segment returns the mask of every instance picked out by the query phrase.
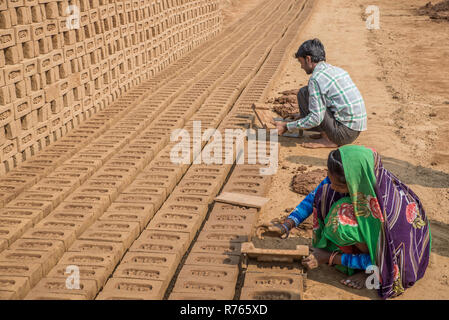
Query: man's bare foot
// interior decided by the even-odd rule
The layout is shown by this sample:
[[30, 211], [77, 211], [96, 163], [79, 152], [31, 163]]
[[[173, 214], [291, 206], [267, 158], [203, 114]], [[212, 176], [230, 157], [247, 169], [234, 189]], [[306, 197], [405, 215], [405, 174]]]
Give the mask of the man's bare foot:
[[305, 148], [313, 148], [311, 149], [320, 148], [335, 148], [339, 146], [325, 138], [320, 138], [322, 139], [318, 139], [315, 143], [303, 143], [301, 146]]
[[343, 279], [339, 282], [342, 283], [342, 284], [351, 288], [357, 289], [361, 289], [365, 287], [365, 283], [368, 276], [368, 275], [362, 272], [359, 272], [345, 279]]

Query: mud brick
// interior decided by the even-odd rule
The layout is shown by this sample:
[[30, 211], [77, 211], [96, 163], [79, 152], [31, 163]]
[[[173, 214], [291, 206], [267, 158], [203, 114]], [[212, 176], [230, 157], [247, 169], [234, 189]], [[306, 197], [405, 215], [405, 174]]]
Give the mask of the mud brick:
[[29, 191], [21, 193], [17, 199], [18, 200], [35, 200], [39, 201], [42, 200], [47, 201], [51, 201], [53, 206], [54, 207], [60, 203], [64, 194], [64, 190], [57, 192], [59, 190], [52, 189], [53, 192], [45, 192], [33, 191], [29, 192]]
[[18, 26], [14, 27], [15, 38], [16, 40], [16, 44], [21, 43], [23, 43], [31, 40], [31, 30], [29, 25], [20, 25], [22, 26]]
[[[80, 184], [79, 185], [79, 181], [76, 177], [74, 178], [57, 178], [47, 177], [40, 181], [39, 186], [52, 186], [55, 188], [61, 188], [68, 189], [70, 193], [74, 191]], [[38, 186], [32, 190], [40, 190], [44, 191], [46, 189], [38, 189]]]
[[110, 202], [110, 197], [107, 195], [97, 195], [87, 194], [76, 192], [75, 193], [70, 195], [65, 201], [71, 202], [74, 203], [90, 203], [98, 205], [101, 209], [103, 211], [109, 206]]
[[189, 265], [184, 265], [179, 273], [178, 278], [191, 279], [200, 280], [204, 279], [208, 280], [220, 281], [226, 283], [231, 283], [236, 284], [239, 273], [238, 269], [230, 268], [226, 266], [211, 266]]
[[27, 239], [35, 239], [54, 240], [58, 240], [63, 241], [66, 249], [74, 242], [76, 238], [76, 234], [75, 230], [71, 229], [62, 229], [58, 227], [52, 228], [47, 227], [45, 228], [39, 228], [37, 226], [25, 232], [22, 238]]
[[298, 292], [302, 295], [303, 289], [303, 279], [304, 279], [302, 275], [289, 274], [277, 273], [260, 273], [246, 272], [245, 278], [244, 287], [257, 289], [262, 290], [281, 289], [290, 290]]
[[[3, 27], [0, 31], [0, 49], [2, 49], [10, 47], [14, 45], [15, 45], [15, 39], [14, 30], [12, 29], [2, 29], [8, 27]], [[9, 18], [7, 16], [4, 11], [0, 13], [0, 17], [3, 23], [7, 22]]]
[[167, 200], [167, 205], [173, 204], [175, 205], [184, 204], [189, 205], [191, 204], [201, 206], [207, 206], [209, 205], [211, 201], [209, 196], [193, 195], [181, 195], [176, 191], [179, 189], [175, 189], [173, 193]]
[[[173, 219], [168, 219], [161, 217], [157, 214], [150, 222], [148, 228], [157, 230], [166, 231], [179, 232], [188, 233], [190, 241], [192, 241], [196, 234], [202, 222], [199, 216], [190, 215], [182, 214], [178, 214], [169, 216]], [[187, 215], [192, 219], [184, 219]]]
[[229, 214], [257, 214], [257, 211], [258, 212], [256, 208], [253, 208], [236, 205], [224, 203], [216, 203], [215, 202], [213, 211], [215, 212], [219, 212]]
[[94, 171], [94, 168], [89, 166], [83, 166], [65, 165], [61, 165], [63, 166], [59, 166], [53, 175], [55, 178], [57, 173], [65, 174], [63, 173], [72, 174], [77, 174], [80, 182], [83, 183], [91, 176]]
[[72, 45], [64, 44], [63, 50], [64, 54], [64, 59], [65, 61], [69, 61], [76, 58], [76, 49], [75, 45]]
[[279, 289], [262, 289], [250, 287], [243, 287], [241, 293], [240, 300], [302, 300], [301, 294], [299, 290]]
[[[107, 268], [103, 267], [95, 266], [78, 266], [79, 270], [80, 279], [81, 281], [86, 280], [95, 281], [96, 285], [96, 293], [103, 287], [106, 282], [109, 275]], [[48, 277], [51, 278], [60, 278], [66, 280], [67, 278], [72, 272], [73, 265], [64, 265], [58, 264], [49, 272]]]
[[48, 215], [48, 214], [53, 208], [52, 202], [51, 201], [33, 200], [19, 200], [17, 199], [12, 201], [8, 204], [8, 208], [29, 209], [36, 210], [40, 210], [44, 216]]
[[164, 283], [161, 281], [146, 280], [138, 279], [134, 279], [112, 278], [106, 284], [102, 292], [98, 295], [97, 300], [110, 300], [108, 299], [116, 300], [129, 298], [133, 299], [156, 300], [162, 300], [165, 292]]
[[4, 239], [1, 239], [0, 242], [0, 252], [7, 248], [8, 246], [8, 241]]
[[0, 275], [5, 276], [17, 277], [22, 277], [27, 278], [32, 288], [42, 277], [42, 268], [41, 264], [37, 263], [33, 263], [26, 261], [8, 261], [6, 262], [0, 262]]
[[134, 265], [139, 264], [148, 266], [157, 267], [167, 268], [170, 274], [174, 274], [175, 271], [180, 261], [181, 257], [178, 254], [150, 252], [152, 253], [144, 252], [127, 252], [121, 261], [121, 265], [130, 264]]
[[161, 206], [165, 199], [162, 195], [156, 195], [138, 194], [126, 193], [122, 193], [116, 198], [116, 202], [119, 203], [124, 203], [145, 204], [153, 204], [155, 211], [157, 211]]
[[286, 274], [290, 274], [303, 275], [303, 268], [299, 262], [290, 263], [280, 262], [261, 262], [249, 260], [247, 268], [247, 272], [267, 274], [267, 273]]
[[137, 238], [140, 232], [140, 225], [136, 222], [128, 222], [116, 221], [102, 220], [94, 223], [90, 228], [91, 229], [106, 231], [114, 231], [129, 232], [133, 238], [133, 240]]
[[163, 267], [147, 266], [143, 264], [136, 264], [128, 263], [119, 265], [114, 274], [112, 279], [121, 279], [119, 278], [128, 279], [134, 279], [149, 280], [158, 281], [162, 282], [161, 287], [162, 292], [165, 292], [173, 275], [172, 273], [169, 273], [170, 269]]
[[5, 84], [7, 85], [19, 82], [19, 81], [23, 80], [23, 76], [24, 72], [22, 64], [17, 64], [15, 65], [8, 65], [4, 67]]
[[31, 111], [32, 110], [36, 110], [44, 106], [45, 102], [45, 92], [42, 90], [38, 90], [40, 91], [33, 92], [30, 96]]
[[64, 251], [64, 245], [62, 241], [56, 240], [47, 240], [25, 239], [19, 239], [13, 243], [10, 247], [11, 250], [35, 251], [42, 251], [53, 252], [57, 260], [63, 255]]
[[18, 64], [22, 61], [23, 61], [23, 52], [21, 43], [19, 43], [15, 45], [8, 48], [4, 49], [5, 60], [7, 65], [11, 65]]
[[[10, 86], [4, 86], [5, 82], [3, 70], [1, 70], [0, 75], [0, 80], [3, 84], [3, 85], [0, 89], [0, 104], [5, 105], [7, 105], [11, 103], [12, 101], [10, 90], [9, 91]], [[9, 106], [2, 106], [2, 109], [7, 107]], [[2, 123], [4, 121], [2, 116]], [[12, 109], [12, 104], [10, 106]], [[7, 123], [6, 121], [5, 124]]]
[[114, 263], [118, 263], [125, 253], [126, 249], [122, 243], [113, 242], [109, 242], [82, 240], [76, 240], [73, 244], [69, 249], [69, 252], [77, 252], [95, 254], [108, 254], [114, 258]]
[[32, 130], [28, 130], [24, 131], [19, 135], [17, 139], [18, 144], [18, 151], [21, 152], [25, 150], [27, 148], [34, 144], [34, 131]]
[[2, 127], [5, 125], [14, 121], [14, 109], [12, 104], [11, 104], [4, 106], [0, 106], [0, 127]]
[[214, 254], [221, 254], [241, 256], [241, 243], [228, 241], [197, 241], [192, 248], [191, 252], [201, 253]]
[[60, 210], [69, 213], [69, 212], [74, 213], [92, 213], [96, 218], [104, 212], [99, 204], [91, 203], [84, 203], [68, 202], [64, 201], [64, 202], [60, 204], [57, 208], [57, 210]]
[[242, 224], [239, 222], [219, 222], [215, 221], [211, 220], [213, 221], [207, 221], [204, 227], [204, 231], [205, 230], [213, 232], [234, 232], [249, 236], [252, 232], [252, 230], [253, 226], [251, 225], [246, 224]]
[[262, 197], [266, 195], [268, 191], [269, 187], [269, 183], [262, 183], [250, 181], [238, 180], [234, 180], [232, 175], [230, 181], [226, 185], [223, 190], [223, 192], [227, 192], [245, 194], [256, 196], [260, 196]]
[[43, 218], [43, 214], [41, 210], [22, 209], [14, 208], [3, 208], [1, 209], [0, 210], [0, 217], [9, 218], [26, 219], [30, 220], [34, 224], [41, 220]]
[[23, 230], [21, 233], [21, 230], [12, 226], [8, 226], [10, 227], [0, 227], [0, 239], [8, 241], [8, 244], [10, 244], [17, 240], [23, 233]]
[[0, 217], [0, 229], [3, 230], [9, 230], [18, 234], [23, 234], [24, 231], [32, 227], [33, 224], [31, 220], [27, 219], [19, 218], [4, 218]]
[[219, 191], [222, 186], [217, 182], [191, 180], [187, 179], [183, 179], [179, 184], [176, 192], [179, 194], [192, 195], [198, 195], [207, 196], [213, 199]]
[[176, 181], [179, 181], [181, 178], [183, 174], [181, 168], [171, 167], [173, 168], [165, 167], [157, 167], [150, 166], [150, 167], [145, 169], [144, 172], [146, 173], [160, 175], [175, 175], [176, 177]]
[[48, 227], [54, 228], [58, 225], [62, 229], [74, 230], [76, 235], [79, 235], [85, 231], [92, 223], [95, 219], [94, 213], [85, 213], [67, 212], [55, 210], [37, 225], [37, 227]]
[[[175, 254], [181, 257], [186, 252], [187, 248], [190, 244], [190, 240], [188, 234], [184, 233], [178, 233], [167, 231], [162, 231], [151, 229], [153, 230], [145, 230], [143, 234], [135, 241], [129, 250], [131, 252], [163, 253]], [[167, 239], [169, 240], [162, 240]], [[177, 239], [179, 240], [172, 240]]]
[[31, 263], [36, 264], [40, 264], [42, 268], [42, 274], [47, 274], [50, 269], [56, 264], [57, 260], [57, 255], [56, 251], [41, 251], [19, 250], [13, 250], [9, 249], [11, 250], [6, 250], [0, 253], [0, 265], [6, 262], [13, 262], [23, 264]]
[[103, 179], [102, 175], [103, 176], [107, 176], [108, 175], [113, 176], [117, 176], [118, 179], [123, 181], [124, 183], [129, 184], [133, 178], [136, 168], [113, 167], [108, 166], [105, 166], [97, 172], [94, 176], [99, 178], [94, 178], [97, 179]]
[[224, 241], [229, 242], [227, 241], [238, 242], [247, 242], [248, 240], [248, 236], [243, 234], [239, 232], [232, 232], [214, 231], [204, 230], [199, 234], [198, 241]]
[[226, 213], [218, 211], [212, 210], [212, 211], [209, 217], [208, 222], [213, 223], [238, 223], [242, 225], [246, 225], [253, 226], [257, 220], [258, 216], [257, 217], [257, 212], [249, 213], [242, 212], [242, 213], [235, 212], [231, 213]]
[[182, 278], [178, 277], [175, 285], [173, 291], [175, 293], [190, 293], [207, 294], [215, 299], [219, 299], [232, 300], [235, 294], [235, 283], [228, 282], [224, 282], [220, 280], [214, 279], [202, 279]]
[[83, 183], [83, 187], [81, 187], [77, 190], [77, 194], [81, 195], [81, 194], [85, 195], [96, 196], [107, 197], [109, 205], [112, 201], [114, 201], [117, 196], [118, 193], [116, 188], [103, 188], [87, 186], [85, 188]]
[[1, 293], [8, 292], [13, 292], [16, 294], [16, 298], [19, 299], [23, 299], [27, 293], [30, 289], [30, 285], [28, 279], [25, 277], [3, 276], [0, 276], [0, 291]]
[[102, 241], [122, 243], [125, 247], [130, 247], [132, 243], [135, 239], [134, 235], [130, 232], [124, 231], [105, 231], [101, 229], [89, 227], [80, 237], [81, 240]]
[[36, 225], [36, 228], [41, 228], [59, 230], [63, 230], [72, 231], [75, 233], [75, 237], [80, 235], [82, 232], [86, 230], [88, 226], [88, 222], [79, 222], [63, 220], [59, 220], [53, 219], [46, 217]]
[[95, 297], [96, 293], [97, 285], [95, 280], [80, 279], [80, 289], [72, 288], [67, 288], [66, 279], [58, 278], [52, 278], [48, 277], [43, 279], [36, 285], [31, 292], [34, 293], [34, 292], [66, 294], [75, 295], [79, 295], [89, 300], [91, 300]]
[[95, 266], [102, 267], [106, 268], [109, 274], [111, 274], [116, 264], [116, 256], [113, 254], [104, 253], [96, 252], [66, 252], [63, 256], [59, 262], [59, 265], [65, 265], [88, 266]]
[[15, 198], [16, 194], [16, 188], [13, 186], [0, 186], [0, 188], [2, 191], [0, 194], [0, 203], [1, 207], [4, 207], [5, 205], [6, 204]]

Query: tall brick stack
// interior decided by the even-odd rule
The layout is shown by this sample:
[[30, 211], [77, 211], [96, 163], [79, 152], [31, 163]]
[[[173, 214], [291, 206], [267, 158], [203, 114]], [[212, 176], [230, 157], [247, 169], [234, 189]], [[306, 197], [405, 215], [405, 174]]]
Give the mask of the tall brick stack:
[[[218, 33], [221, 27], [221, 19], [218, 0], [5, 0], [0, 1], [0, 174], [7, 172], [35, 153], [58, 139], [119, 97], [131, 87], [151, 77], [187, 52]], [[73, 19], [78, 12], [79, 20]]]

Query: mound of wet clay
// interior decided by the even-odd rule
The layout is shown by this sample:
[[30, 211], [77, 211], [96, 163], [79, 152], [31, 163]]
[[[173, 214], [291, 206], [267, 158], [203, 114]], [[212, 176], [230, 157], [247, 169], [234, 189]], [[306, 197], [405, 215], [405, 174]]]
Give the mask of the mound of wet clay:
[[427, 15], [432, 19], [444, 19], [449, 21], [449, 0], [445, 0], [438, 3], [434, 5], [430, 2], [429, 2], [424, 6], [418, 9], [418, 13], [422, 15]]
[[277, 105], [273, 106], [273, 111], [275, 111], [280, 117], [284, 118], [293, 117], [293, 114], [298, 113], [298, 107], [296, 107], [290, 104], [286, 104], [284, 105]]
[[297, 174], [293, 177], [291, 185], [292, 191], [302, 195], [307, 195], [315, 189], [318, 185], [327, 175], [327, 170], [323, 169], [316, 169], [311, 171], [305, 172], [301, 172]]
[[312, 240], [300, 237], [290, 237], [286, 239], [283, 239], [271, 237], [265, 237], [263, 239], [256, 238], [251, 240], [256, 248], [270, 249], [285, 250], [295, 250], [297, 245], [310, 245], [311, 241]]

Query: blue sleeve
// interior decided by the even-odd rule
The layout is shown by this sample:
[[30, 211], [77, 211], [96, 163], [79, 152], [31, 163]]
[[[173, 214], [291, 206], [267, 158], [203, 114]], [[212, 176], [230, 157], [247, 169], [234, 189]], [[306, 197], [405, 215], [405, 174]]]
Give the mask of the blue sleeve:
[[326, 184], [330, 184], [330, 180], [327, 176], [315, 189], [315, 190], [308, 194], [304, 200], [293, 210], [288, 217], [288, 218], [293, 220], [294, 221], [296, 226], [300, 224], [312, 214], [313, 210], [313, 206], [315, 195], [318, 189], [322, 186]]
[[358, 269], [365, 270], [369, 267], [368, 266], [372, 265], [371, 259], [369, 254], [342, 254], [341, 260], [342, 264], [343, 265], [353, 269]]

